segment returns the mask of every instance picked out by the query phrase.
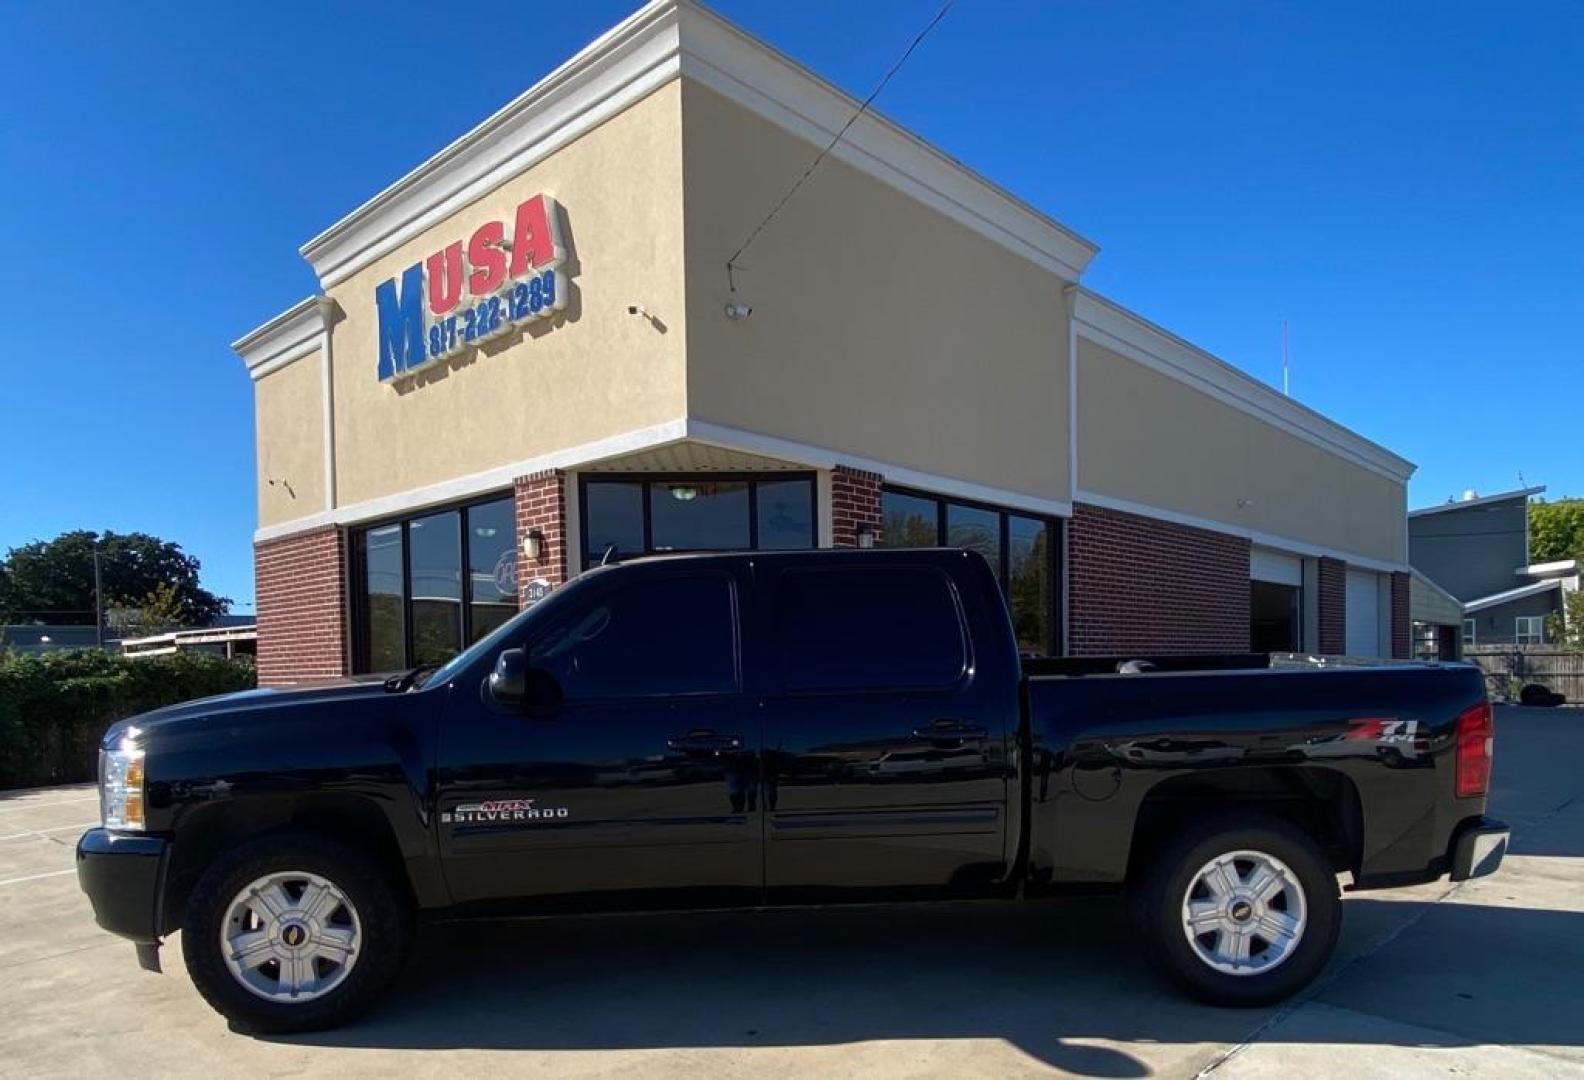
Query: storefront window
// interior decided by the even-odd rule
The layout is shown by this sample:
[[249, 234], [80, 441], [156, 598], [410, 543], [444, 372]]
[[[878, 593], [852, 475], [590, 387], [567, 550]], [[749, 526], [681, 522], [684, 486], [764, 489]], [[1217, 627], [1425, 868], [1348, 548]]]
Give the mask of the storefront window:
[[999, 512], [955, 503], [947, 503], [946, 546], [976, 551], [984, 556], [1000, 580], [1005, 581], [1001, 557], [1001, 526], [1002, 516]]
[[887, 489], [882, 493], [883, 545], [891, 547], [950, 546], [977, 551], [986, 558], [1004, 589], [1020, 651], [1026, 655], [1056, 655], [1060, 651], [1058, 610], [1060, 538], [1059, 526], [1054, 520], [1020, 515], [987, 506], [937, 498], [915, 492]]
[[883, 494], [883, 541], [889, 547], [924, 547], [937, 546], [940, 542], [940, 501], [889, 491]]
[[1027, 654], [1043, 653], [1052, 637], [1051, 633], [1054, 605], [1052, 573], [1052, 526], [1046, 520], [1007, 515], [1007, 568], [1005, 587], [1020, 651]]
[[515, 563], [516, 539], [513, 499], [509, 497], [370, 528], [354, 534], [353, 596], [355, 613], [354, 666], [358, 672], [396, 671], [420, 664], [442, 662], [505, 621], [517, 611]]
[[757, 548], [767, 550], [802, 550], [814, 547], [813, 481], [801, 479], [785, 481], [758, 482], [757, 487]]
[[658, 552], [677, 551], [739, 550], [750, 547], [749, 483], [744, 482], [717, 482], [706, 480], [680, 480], [648, 484], [651, 530], [651, 549]]
[[675, 476], [584, 477], [581, 488], [583, 566], [654, 552], [793, 549], [815, 547], [814, 480], [807, 476], [766, 478], [712, 474], [690, 474]]
[[363, 581], [367, 665], [365, 670], [391, 670], [405, 666], [405, 609], [403, 529], [399, 524], [366, 531], [363, 535]]
[[442, 662], [461, 650], [461, 544], [459, 530], [460, 516], [456, 511], [416, 519], [409, 524], [411, 607], [414, 664]]
[[608, 550], [612, 559], [644, 553], [647, 549], [645, 530], [645, 484], [637, 482], [600, 481], [585, 483], [583, 490], [585, 552], [593, 556], [585, 558], [584, 566], [600, 563]]
[[467, 512], [470, 576], [470, 621], [468, 643], [472, 644], [495, 629], [518, 611], [516, 568], [515, 508], [511, 499], [502, 500], [470, 508]]

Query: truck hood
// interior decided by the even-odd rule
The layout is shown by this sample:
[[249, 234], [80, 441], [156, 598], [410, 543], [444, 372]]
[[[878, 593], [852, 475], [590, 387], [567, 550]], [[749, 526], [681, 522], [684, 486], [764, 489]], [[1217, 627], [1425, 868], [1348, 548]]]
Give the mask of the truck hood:
[[175, 704], [117, 721], [107, 729], [101, 745], [114, 748], [134, 727], [139, 741], [214, 722], [228, 723], [246, 718], [249, 723], [263, 722], [308, 708], [349, 704], [354, 701], [398, 697], [385, 691], [382, 677], [371, 679], [333, 679], [281, 688], [261, 688], [213, 696]]

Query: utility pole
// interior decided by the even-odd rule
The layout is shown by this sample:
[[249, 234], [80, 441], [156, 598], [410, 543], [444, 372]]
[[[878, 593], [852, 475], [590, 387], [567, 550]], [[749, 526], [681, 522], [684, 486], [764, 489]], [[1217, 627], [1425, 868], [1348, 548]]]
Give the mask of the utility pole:
[[95, 608], [96, 624], [96, 647], [103, 651], [104, 641], [103, 631], [104, 627], [102, 596], [102, 585], [100, 539], [96, 537], [93, 555]]
[[1289, 359], [1289, 335], [1288, 322], [1284, 319], [1282, 323], [1282, 360], [1283, 392], [1284, 396], [1290, 396]]

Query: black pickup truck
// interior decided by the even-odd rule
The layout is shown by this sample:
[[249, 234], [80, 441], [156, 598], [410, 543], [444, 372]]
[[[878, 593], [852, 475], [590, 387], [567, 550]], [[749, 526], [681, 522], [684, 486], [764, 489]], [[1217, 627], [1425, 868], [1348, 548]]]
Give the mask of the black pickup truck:
[[101, 926], [136, 942], [141, 963], [157, 971], [159, 940], [179, 928], [190, 977], [214, 1007], [246, 1029], [281, 1032], [336, 1025], [373, 1001], [397, 973], [419, 918], [732, 907], [954, 897], [1041, 898], [1103, 886], [1128, 894], [1161, 968], [1189, 992], [1222, 1005], [1264, 1003], [1300, 989], [1325, 966], [1340, 930], [1339, 874], [1358, 890], [1491, 873], [1504, 856], [1507, 828], [1485, 818], [1493, 719], [1477, 670], [1459, 665], [1275, 666], [1268, 656], [1020, 660], [1002, 593], [987, 563], [963, 550], [895, 550], [664, 556], [591, 571], [563, 586], [442, 667], [389, 679], [248, 692], [168, 708], [113, 725], [101, 748], [102, 823], [79, 840], [77, 870]]

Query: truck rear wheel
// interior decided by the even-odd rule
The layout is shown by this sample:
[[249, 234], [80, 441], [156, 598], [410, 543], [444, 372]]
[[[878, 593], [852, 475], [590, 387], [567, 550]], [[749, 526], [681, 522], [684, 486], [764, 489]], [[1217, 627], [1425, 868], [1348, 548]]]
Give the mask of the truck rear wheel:
[[1144, 887], [1142, 916], [1155, 959], [1171, 979], [1194, 996], [1216, 1005], [1255, 1006], [1286, 998], [1312, 981], [1330, 959], [1340, 930], [1341, 910], [1335, 876], [1319, 846], [1307, 835], [1280, 820], [1259, 816], [1226, 816], [1207, 820], [1185, 832], [1163, 851]]
[[210, 1005], [240, 1027], [262, 1033], [282, 1033], [325, 1029], [342, 1024], [369, 1006], [389, 986], [406, 956], [411, 921], [408, 904], [380, 867], [361, 852], [316, 835], [285, 835], [260, 839], [226, 854], [208, 869], [189, 898], [182, 942], [186, 967], [197, 989]]

